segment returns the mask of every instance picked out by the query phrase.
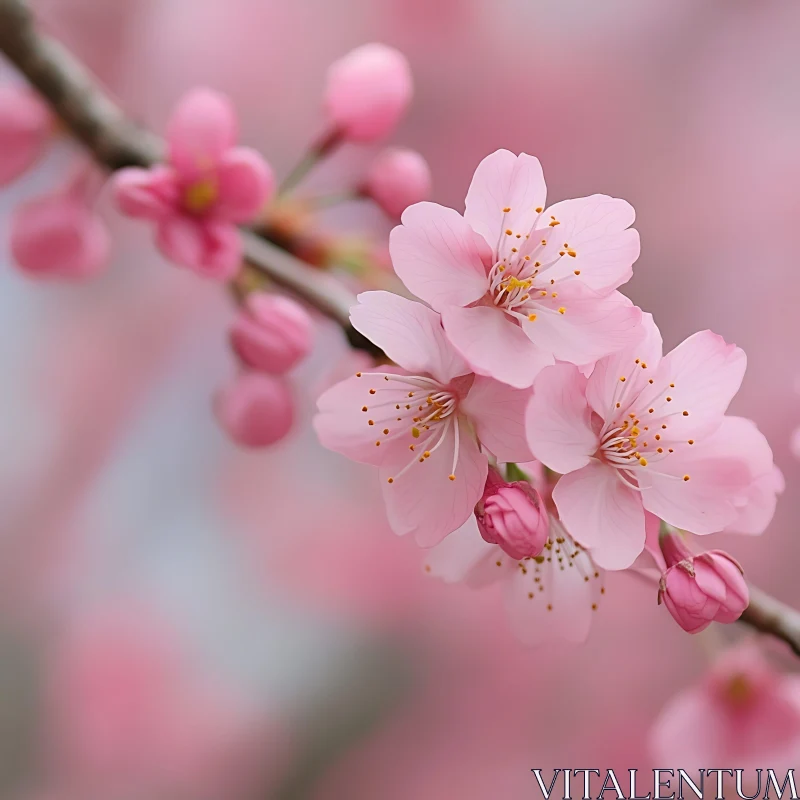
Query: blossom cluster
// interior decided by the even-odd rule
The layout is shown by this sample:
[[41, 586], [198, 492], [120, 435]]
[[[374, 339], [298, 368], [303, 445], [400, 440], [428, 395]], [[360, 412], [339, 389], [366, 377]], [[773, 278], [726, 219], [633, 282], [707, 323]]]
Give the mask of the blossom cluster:
[[384, 351], [394, 364], [354, 375], [321, 395], [315, 425], [321, 442], [330, 449], [379, 468], [389, 521], [396, 534], [410, 534], [429, 551], [425, 569], [445, 579], [477, 585], [503, 581], [515, 629], [528, 642], [552, 637], [583, 640], [604, 589], [603, 571], [639, 568], [646, 557], [664, 570], [658, 596], [685, 630], [699, 631], [712, 622], [737, 620], [748, 604], [748, 591], [736, 562], [717, 551], [693, 558], [686, 545], [672, 541], [680, 534], [666, 529], [658, 546], [659, 525], [701, 535], [727, 530], [759, 535], [770, 521], [782, 482], [767, 441], [752, 422], [726, 413], [745, 373], [745, 353], [709, 330], [696, 333], [665, 355], [656, 322], [618, 291], [629, 279], [641, 249], [632, 207], [623, 200], [599, 194], [547, 205], [545, 180], [538, 159], [501, 150], [482, 160], [469, 187], [464, 214], [426, 201], [408, 207], [390, 237], [393, 268], [416, 301], [386, 292], [361, 293], [351, 315], [352, 325]]

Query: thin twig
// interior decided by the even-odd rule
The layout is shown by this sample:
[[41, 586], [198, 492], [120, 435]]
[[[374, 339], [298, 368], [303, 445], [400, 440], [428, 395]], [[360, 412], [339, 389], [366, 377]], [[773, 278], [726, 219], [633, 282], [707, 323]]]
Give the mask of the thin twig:
[[[74, 56], [60, 44], [37, 29], [33, 14], [25, 0], [0, 0], [0, 49], [48, 103], [74, 137], [83, 144], [97, 163], [111, 171], [130, 166], [148, 167], [162, 159], [166, 147], [159, 138], [135, 125]], [[353, 347], [365, 350], [378, 357], [383, 355], [381, 351], [353, 328], [349, 320], [349, 311], [355, 300], [354, 296], [329, 275], [310, 266], [249, 230], [242, 229], [246, 265], [261, 272], [277, 285], [293, 294], [339, 324]]]
[[741, 617], [740, 621], [762, 632], [777, 638], [788, 644], [795, 654], [800, 656], [800, 612], [768, 595], [756, 587], [750, 586], [750, 604]]

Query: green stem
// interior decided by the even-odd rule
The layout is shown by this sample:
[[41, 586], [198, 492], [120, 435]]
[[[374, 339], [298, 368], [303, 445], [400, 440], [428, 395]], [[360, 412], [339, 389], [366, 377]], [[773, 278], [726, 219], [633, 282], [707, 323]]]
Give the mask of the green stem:
[[281, 184], [278, 191], [279, 196], [285, 195], [297, 186], [317, 164], [323, 158], [335, 149], [341, 142], [341, 136], [335, 129], [325, 134], [312, 145], [308, 152], [286, 177]]

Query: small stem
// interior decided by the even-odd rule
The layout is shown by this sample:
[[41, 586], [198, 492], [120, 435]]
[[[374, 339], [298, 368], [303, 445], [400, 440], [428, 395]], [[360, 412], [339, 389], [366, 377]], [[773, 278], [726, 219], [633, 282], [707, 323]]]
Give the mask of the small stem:
[[784, 641], [793, 651], [796, 655], [800, 657], [800, 612], [768, 595], [756, 587], [750, 586], [750, 604], [741, 617], [740, 621], [762, 632]]
[[321, 195], [308, 198], [308, 204], [316, 209], [323, 209], [360, 199], [360, 195], [356, 192], [352, 191], [344, 191], [325, 195]]
[[321, 137], [311, 146], [308, 152], [283, 180], [278, 191], [279, 196], [285, 195], [295, 188], [317, 164], [321, 160], [336, 148], [341, 142], [341, 137], [337, 130], [332, 130]]

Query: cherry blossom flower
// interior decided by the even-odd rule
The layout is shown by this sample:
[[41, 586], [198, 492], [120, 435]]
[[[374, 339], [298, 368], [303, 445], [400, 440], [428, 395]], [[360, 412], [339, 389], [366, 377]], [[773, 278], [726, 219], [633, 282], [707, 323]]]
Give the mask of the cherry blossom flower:
[[117, 203], [121, 211], [129, 216], [153, 220], [157, 226], [157, 244], [168, 259], [204, 275], [221, 280], [230, 279], [240, 266], [242, 246], [236, 225], [253, 220], [272, 194], [274, 179], [271, 169], [259, 153], [249, 148], [235, 146], [237, 135], [236, 113], [227, 98], [209, 90], [197, 88], [182, 99], [170, 120], [167, 135], [169, 147], [168, 163], [148, 169], [130, 168], [121, 170], [114, 175], [113, 184]]
[[604, 593], [604, 572], [594, 564], [588, 552], [573, 540], [556, 517], [550, 516], [550, 535], [540, 556], [521, 559], [512, 558], [502, 547], [484, 541], [473, 518], [431, 550], [425, 559], [425, 571], [449, 583], [464, 583], [471, 588], [478, 589], [493, 584], [502, 584], [506, 608], [513, 631], [520, 640], [529, 645], [538, 645], [557, 640], [579, 643], [587, 638], [594, 614]]
[[389, 367], [380, 371], [360, 372], [324, 393], [319, 400], [315, 426], [322, 444], [357, 461], [379, 466], [390, 525], [397, 534], [414, 533], [420, 545], [431, 546], [461, 526], [472, 513], [484, 490], [489, 453], [504, 461], [526, 461], [531, 458], [524, 435], [524, 418], [528, 394], [475, 374], [446, 338], [438, 313], [423, 305], [386, 292], [362, 293], [350, 316], [353, 326], [383, 349], [400, 368]]
[[635, 213], [627, 202], [603, 195], [563, 201], [546, 209], [546, 188], [540, 162], [529, 155], [500, 150], [481, 161], [470, 186], [463, 217], [454, 210], [430, 202], [410, 206], [391, 235], [390, 246], [394, 268], [409, 290], [440, 312], [448, 337], [477, 374], [489, 376], [518, 388], [530, 386], [538, 373], [556, 359], [583, 366], [623, 348], [640, 319], [640, 311], [615, 290], [632, 276], [632, 264], [639, 255], [639, 236], [632, 228]]
[[589, 378], [568, 363], [551, 367], [540, 374], [528, 412], [528, 440], [536, 457], [562, 476], [552, 494], [563, 524], [577, 540], [591, 549], [594, 559], [608, 570], [629, 567], [645, 546], [645, 509], [674, 526], [699, 534], [737, 528], [739, 523], [751, 533], [760, 533], [769, 520], [762, 501], [758, 514], [749, 511], [758, 494], [753, 485], [774, 478], [771, 449], [752, 422], [724, 414], [741, 383], [747, 362], [743, 351], [707, 330], [693, 335], [663, 358], [660, 333], [649, 315], [645, 315], [638, 343], [622, 352], [598, 362]]

